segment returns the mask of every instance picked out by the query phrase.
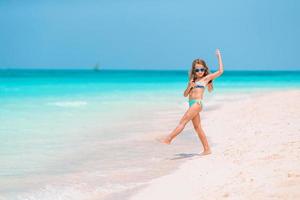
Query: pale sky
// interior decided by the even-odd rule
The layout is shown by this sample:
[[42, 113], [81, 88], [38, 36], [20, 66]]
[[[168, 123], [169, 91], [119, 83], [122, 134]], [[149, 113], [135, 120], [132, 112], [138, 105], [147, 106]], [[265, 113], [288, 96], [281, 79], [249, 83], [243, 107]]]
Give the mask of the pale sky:
[[98, 61], [102, 69], [188, 69], [195, 58], [203, 58], [213, 70], [217, 68], [217, 62], [214, 49], [221, 48], [225, 69], [258, 70], [300, 70], [299, 58], [300, 34], [300, 1], [294, 0], [210, 0], [189, 0], [185, 1], [173, 0], [153, 0], [149, 1], [137, 0], [31, 0], [24, 1], [9, 0], [0, 0], [0, 68], [68, 68], [85, 69], [92, 68]]

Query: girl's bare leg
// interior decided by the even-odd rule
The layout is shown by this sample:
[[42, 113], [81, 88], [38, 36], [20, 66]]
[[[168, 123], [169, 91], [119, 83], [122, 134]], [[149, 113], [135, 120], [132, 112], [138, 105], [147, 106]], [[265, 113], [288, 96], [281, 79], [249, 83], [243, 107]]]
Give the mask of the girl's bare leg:
[[183, 130], [185, 126], [190, 120], [194, 118], [194, 116], [198, 114], [201, 110], [202, 109], [200, 105], [197, 103], [196, 103], [188, 109], [182, 118], [177, 126], [170, 134], [160, 141], [166, 144], [170, 144], [173, 139]]
[[193, 126], [203, 146], [204, 150], [201, 154], [202, 155], [206, 155], [211, 153], [211, 151], [205, 134], [201, 126], [201, 123], [200, 114], [196, 114], [192, 120]]

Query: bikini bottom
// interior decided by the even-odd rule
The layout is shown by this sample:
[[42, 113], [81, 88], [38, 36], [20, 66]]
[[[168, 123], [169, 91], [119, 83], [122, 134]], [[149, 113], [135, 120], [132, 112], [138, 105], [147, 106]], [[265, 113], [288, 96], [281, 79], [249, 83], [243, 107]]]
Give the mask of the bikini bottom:
[[189, 103], [189, 107], [190, 107], [195, 103], [199, 103], [203, 108], [203, 104], [202, 99], [192, 99], [188, 101]]

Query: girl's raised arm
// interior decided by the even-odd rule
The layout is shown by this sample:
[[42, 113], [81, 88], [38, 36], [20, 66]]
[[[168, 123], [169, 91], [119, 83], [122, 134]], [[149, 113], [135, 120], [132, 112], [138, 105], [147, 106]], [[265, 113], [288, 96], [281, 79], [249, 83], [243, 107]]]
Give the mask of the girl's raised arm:
[[206, 81], [209, 81], [218, 77], [222, 74], [224, 70], [223, 69], [223, 64], [221, 54], [219, 49], [216, 49], [216, 55], [218, 59], [219, 67], [219, 68], [216, 72], [209, 74], [205, 77]]

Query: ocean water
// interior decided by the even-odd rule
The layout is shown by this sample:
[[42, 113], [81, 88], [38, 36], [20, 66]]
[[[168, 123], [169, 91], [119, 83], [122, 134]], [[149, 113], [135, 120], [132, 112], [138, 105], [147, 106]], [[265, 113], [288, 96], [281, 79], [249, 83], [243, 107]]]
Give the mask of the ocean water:
[[[124, 198], [136, 189], [144, 186], [154, 177], [164, 174], [175, 167], [186, 159], [176, 159], [176, 153], [189, 152], [197, 153], [201, 146], [191, 142], [191, 136], [187, 135], [176, 141], [176, 145], [166, 146], [157, 143], [154, 139], [157, 135], [169, 133], [174, 128], [188, 107], [187, 98], [183, 97], [183, 92], [187, 85], [189, 71], [122, 70], [102, 70], [98, 71], [78, 70], [0, 70], [0, 199], [53, 199], [119, 199]], [[249, 94], [261, 91], [266, 92], [273, 90], [300, 89], [300, 71], [225, 71], [223, 75], [214, 81], [214, 93], [205, 92], [205, 104], [204, 112], [209, 112], [209, 107], [214, 105], [221, 101], [233, 101], [240, 98], [246, 98]]]

